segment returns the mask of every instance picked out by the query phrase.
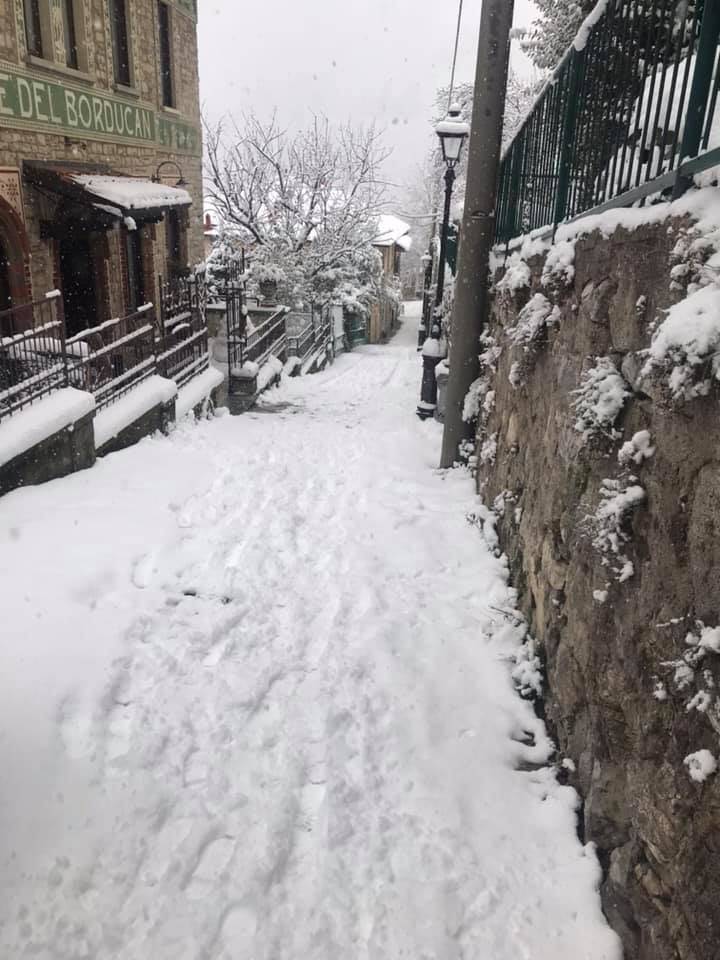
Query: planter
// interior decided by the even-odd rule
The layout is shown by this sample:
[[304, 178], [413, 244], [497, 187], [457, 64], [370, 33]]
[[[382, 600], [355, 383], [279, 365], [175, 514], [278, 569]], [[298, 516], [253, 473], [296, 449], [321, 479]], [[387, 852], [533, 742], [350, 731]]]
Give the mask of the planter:
[[278, 285], [276, 280], [261, 280], [259, 285], [261, 296], [263, 301], [270, 304], [275, 304], [277, 297], [277, 287]]

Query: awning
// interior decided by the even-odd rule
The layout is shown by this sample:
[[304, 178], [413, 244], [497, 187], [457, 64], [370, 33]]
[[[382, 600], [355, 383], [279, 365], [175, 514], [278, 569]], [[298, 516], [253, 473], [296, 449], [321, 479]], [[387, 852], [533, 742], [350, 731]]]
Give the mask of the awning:
[[76, 169], [47, 165], [38, 165], [26, 163], [24, 167], [25, 178], [31, 184], [56, 194], [65, 200], [83, 206], [91, 206], [103, 214], [123, 220], [131, 220], [137, 222], [159, 221], [167, 210], [190, 206], [193, 201], [186, 190], [149, 180], [116, 175], [80, 172]]

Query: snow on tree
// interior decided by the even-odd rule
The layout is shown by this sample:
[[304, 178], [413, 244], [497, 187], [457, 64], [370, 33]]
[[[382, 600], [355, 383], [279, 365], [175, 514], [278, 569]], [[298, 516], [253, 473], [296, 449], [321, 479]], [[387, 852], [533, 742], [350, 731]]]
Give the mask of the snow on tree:
[[596, 0], [535, 0], [535, 5], [540, 13], [539, 19], [534, 22], [532, 28], [521, 36], [521, 46], [536, 65], [542, 69], [554, 69], [574, 39], [583, 21], [596, 4]]
[[[404, 189], [404, 205], [412, 222], [413, 251], [404, 264], [404, 273], [421, 276], [420, 256], [427, 250], [429, 237], [439, 231], [442, 214], [445, 169], [436, 135], [432, 132], [433, 142], [422, 162], [417, 167], [414, 176]], [[511, 70], [508, 77], [503, 144], [508, 143], [523, 121], [537, 94], [541, 80], [522, 78]], [[462, 217], [462, 209], [465, 195], [468, 151], [466, 145], [455, 171], [456, 181], [453, 190], [454, 203], [452, 211], [452, 219], [457, 227]], [[459, 106], [462, 118], [470, 123], [473, 108], [474, 84], [470, 82], [456, 84], [453, 90], [453, 102]], [[432, 119], [433, 127], [447, 115], [449, 92], [447, 87], [437, 91]]]
[[268, 124], [249, 114], [240, 126], [232, 120], [206, 127], [208, 181], [207, 194], [227, 233], [248, 249], [250, 266], [254, 280], [277, 280], [282, 297], [292, 304], [329, 302], [341, 289], [362, 300], [366, 287], [377, 282], [381, 265], [371, 246], [385, 199], [385, 188], [380, 178], [380, 167], [388, 155], [375, 128], [334, 127], [328, 120], [316, 116], [308, 128], [293, 134], [281, 128], [275, 116]]

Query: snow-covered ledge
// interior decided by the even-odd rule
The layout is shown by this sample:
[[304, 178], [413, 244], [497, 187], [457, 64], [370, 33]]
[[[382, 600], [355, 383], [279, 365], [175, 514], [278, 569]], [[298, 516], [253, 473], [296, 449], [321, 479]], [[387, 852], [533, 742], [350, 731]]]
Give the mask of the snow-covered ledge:
[[174, 381], [155, 375], [135, 387], [123, 397], [97, 414], [94, 424], [95, 446], [100, 456], [132, 444], [142, 437], [158, 430], [166, 431], [170, 423], [175, 417], [174, 403], [178, 393], [178, 388]]
[[91, 394], [72, 388], [63, 388], [0, 423], [0, 495], [18, 487], [44, 482], [93, 465], [95, 459], [92, 426], [92, 418], [95, 408], [95, 400]]
[[176, 401], [176, 419], [180, 420], [211, 397], [213, 393], [224, 381], [223, 373], [214, 367], [210, 367], [202, 373], [195, 377], [179, 389]]

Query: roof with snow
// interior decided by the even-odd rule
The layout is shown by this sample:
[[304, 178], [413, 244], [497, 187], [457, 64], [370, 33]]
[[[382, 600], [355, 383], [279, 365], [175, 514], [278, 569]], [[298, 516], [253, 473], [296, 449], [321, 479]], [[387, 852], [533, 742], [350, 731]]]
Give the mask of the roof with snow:
[[406, 251], [410, 249], [412, 245], [412, 239], [409, 234], [410, 226], [400, 219], [392, 215], [384, 214], [379, 217], [377, 223], [378, 234], [372, 241], [374, 246], [381, 247], [387, 247], [395, 245]]
[[186, 190], [150, 180], [117, 175], [89, 173], [65, 165], [34, 163], [24, 165], [25, 178], [32, 184], [41, 187], [77, 204], [86, 205], [100, 211], [103, 215], [118, 219], [159, 220], [167, 209], [189, 206], [193, 200]]
[[131, 211], [191, 205], [192, 201], [188, 192], [183, 189], [148, 180], [119, 176], [73, 174], [71, 179], [94, 197], [119, 207], [124, 211]]

